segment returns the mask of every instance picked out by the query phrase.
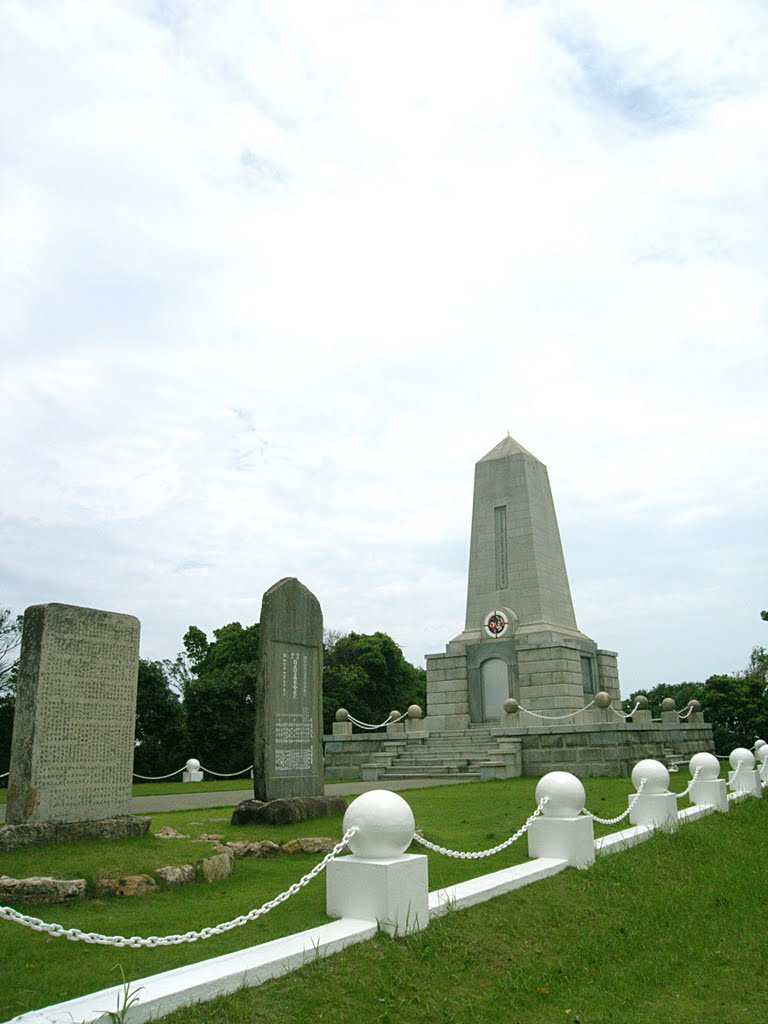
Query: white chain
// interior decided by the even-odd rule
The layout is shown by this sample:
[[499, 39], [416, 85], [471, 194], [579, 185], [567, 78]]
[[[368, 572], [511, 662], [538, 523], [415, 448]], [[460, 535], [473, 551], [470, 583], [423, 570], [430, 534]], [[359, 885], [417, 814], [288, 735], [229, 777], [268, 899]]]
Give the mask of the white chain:
[[175, 775], [183, 771], [185, 766], [166, 775], [156, 776], [154, 777], [141, 775], [134, 772], [132, 777], [148, 781], [158, 781], [173, 777]]
[[678, 717], [680, 720], [684, 720], [688, 718], [693, 712], [693, 707], [689, 706], [688, 710], [683, 713], [678, 713]]
[[221, 773], [208, 769], [201, 765], [199, 769], [211, 775], [224, 778], [228, 778], [243, 774], [250, 771], [254, 766], [253, 764], [238, 772], [230, 773]]
[[534, 712], [519, 706], [519, 710], [539, 719], [550, 721], [564, 720], [565, 719], [572, 718], [586, 710], [587, 710], [595, 703], [594, 699], [587, 704], [587, 705], [575, 712], [557, 716], [552, 716]]
[[401, 713], [398, 718], [393, 719], [389, 718], [383, 722], [377, 725], [373, 725], [369, 723], [365, 723], [356, 719], [348, 713], [347, 720], [354, 725], [362, 729], [370, 731], [375, 731], [388, 725], [397, 724], [407, 716]]
[[97, 933], [87, 933], [75, 928], [66, 929], [58, 924], [50, 924], [36, 918], [23, 915], [8, 907], [0, 907], [0, 918], [28, 927], [35, 931], [44, 932], [54, 937], [64, 937], [72, 941], [82, 941], [89, 944], [107, 945], [121, 948], [127, 946], [133, 948], [177, 945], [207, 939], [244, 925], [264, 915], [290, 898], [313, 880], [345, 847], [350, 837], [358, 831], [358, 826], [352, 826], [330, 852], [307, 874], [275, 898], [246, 914], [219, 925], [185, 933], [162, 936], [139, 937], [107, 936]]
[[460, 859], [482, 859], [499, 853], [513, 844], [525, 834], [533, 822], [541, 813], [544, 807], [549, 801], [549, 797], [543, 797], [533, 814], [529, 817], [525, 823], [515, 834], [499, 845], [491, 849], [475, 852], [465, 852], [450, 850], [439, 846], [425, 839], [418, 833], [414, 835], [414, 840], [426, 848], [449, 857]]
[[700, 764], [696, 769], [692, 778], [685, 790], [679, 793], [674, 794], [678, 800], [688, 795], [693, 785], [696, 781], [702, 769]]
[[731, 788], [733, 788], [735, 782], [741, 769], [743, 763], [744, 763], [743, 759], [737, 762], [737, 765], [732, 778], [730, 781]]
[[616, 716], [621, 718], [625, 720], [629, 718], [633, 717], [640, 707], [639, 701], [632, 710], [627, 714], [618, 711], [611, 705], [611, 709]]
[[7, 773], [0, 774], [0, 779], [7, 777], [9, 774], [9, 772], [5, 772]]
[[614, 818], [606, 819], [601, 818], [591, 812], [584, 809], [584, 813], [592, 817], [597, 822], [604, 825], [612, 825], [618, 823], [628, 816], [636, 804], [647, 782], [647, 778], [642, 778], [639, 786], [634, 796], [627, 809], [620, 815]]

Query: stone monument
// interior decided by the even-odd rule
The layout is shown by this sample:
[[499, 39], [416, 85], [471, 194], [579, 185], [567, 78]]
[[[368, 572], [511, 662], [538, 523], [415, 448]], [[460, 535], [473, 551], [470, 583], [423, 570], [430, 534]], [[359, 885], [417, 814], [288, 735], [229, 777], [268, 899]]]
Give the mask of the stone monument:
[[475, 472], [465, 629], [446, 645], [445, 653], [427, 654], [427, 715], [419, 732], [406, 728], [398, 735], [362, 734], [340, 728], [325, 739], [325, 768], [329, 778], [362, 778], [367, 781], [463, 774], [489, 780], [563, 770], [578, 776], [627, 775], [640, 758], [684, 759], [686, 755], [714, 749], [711, 729], [697, 708], [681, 715], [673, 708], [663, 711], [658, 722], [640, 705], [629, 718], [621, 706], [616, 652], [599, 648], [597, 643], [578, 629], [546, 466], [509, 435], [476, 463]]
[[50, 602], [25, 609], [9, 778], [7, 823], [17, 825], [94, 821], [129, 815], [131, 801], [140, 626], [138, 619], [132, 616]]
[[575, 711], [587, 704], [599, 691], [606, 691], [617, 704], [620, 698], [616, 652], [602, 650], [577, 627], [547, 468], [509, 435], [476, 463], [470, 549], [466, 618], [464, 630], [448, 644], [445, 654], [427, 655], [428, 728], [465, 728], [471, 723], [498, 722], [504, 700], [513, 697], [529, 710], [554, 715]]
[[322, 741], [322, 615], [319, 601], [297, 578], [286, 578], [273, 585], [264, 595], [260, 618], [259, 665], [255, 710], [254, 793], [257, 800], [269, 801], [286, 797], [322, 796], [324, 784]]

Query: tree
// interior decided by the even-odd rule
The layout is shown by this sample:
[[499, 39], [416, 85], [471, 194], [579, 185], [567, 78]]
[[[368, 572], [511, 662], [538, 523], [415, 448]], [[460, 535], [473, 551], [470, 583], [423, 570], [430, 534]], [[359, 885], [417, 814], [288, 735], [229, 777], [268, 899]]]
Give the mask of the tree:
[[239, 622], [234, 622], [213, 631], [214, 640], [209, 642], [205, 633], [197, 627], [191, 626], [183, 638], [191, 674], [186, 686], [184, 701], [190, 752], [205, 765], [219, 772], [235, 772], [252, 764], [254, 745], [254, 700], [258, 667], [259, 624], [244, 628]]
[[137, 696], [134, 771], [144, 775], [160, 775], [175, 771], [188, 757], [182, 705], [167, 676], [163, 662], [140, 659], [139, 663]]
[[661, 683], [651, 688], [642, 688], [630, 694], [629, 703], [630, 709], [634, 707], [638, 696], [643, 695], [648, 698], [651, 712], [653, 717], [658, 718], [661, 711], [661, 703], [665, 698], [670, 697], [674, 699], [678, 710], [683, 710], [690, 700], [696, 699], [702, 702], [705, 684], [698, 682], [685, 682], [677, 684]]
[[[23, 615], [14, 616], [9, 608], [0, 609], [0, 774], [5, 774], [9, 770], [14, 716], [16, 676], [18, 667], [18, 659], [16, 653], [20, 645], [23, 622]], [[0, 784], [7, 785], [7, 779], [3, 779]]]
[[385, 720], [392, 709], [404, 711], [411, 703], [419, 703], [423, 708], [426, 696], [426, 671], [406, 661], [399, 645], [387, 634], [380, 632], [369, 635], [352, 632], [337, 639], [331, 648], [325, 650], [323, 684], [323, 714], [325, 731], [330, 732], [336, 709], [344, 707], [361, 720], [377, 724]]
[[0, 697], [13, 695], [15, 684], [15, 679], [18, 663], [16, 652], [20, 645], [23, 622], [23, 615], [14, 617], [10, 609], [0, 609]]

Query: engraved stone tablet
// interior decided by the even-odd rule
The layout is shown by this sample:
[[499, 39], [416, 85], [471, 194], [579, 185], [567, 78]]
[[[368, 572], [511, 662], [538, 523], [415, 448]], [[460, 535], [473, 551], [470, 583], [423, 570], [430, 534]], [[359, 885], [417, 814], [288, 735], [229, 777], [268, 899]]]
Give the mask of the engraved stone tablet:
[[130, 813], [134, 744], [140, 623], [132, 616], [53, 603], [33, 606], [25, 610], [10, 768], [7, 819], [9, 824], [86, 821], [110, 818]]
[[322, 748], [322, 615], [319, 603], [313, 594], [295, 578], [286, 578], [275, 584], [264, 594], [260, 619], [259, 668], [255, 707], [254, 790], [256, 799], [268, 801], [285, 797], [322, 795], [324, 786]]

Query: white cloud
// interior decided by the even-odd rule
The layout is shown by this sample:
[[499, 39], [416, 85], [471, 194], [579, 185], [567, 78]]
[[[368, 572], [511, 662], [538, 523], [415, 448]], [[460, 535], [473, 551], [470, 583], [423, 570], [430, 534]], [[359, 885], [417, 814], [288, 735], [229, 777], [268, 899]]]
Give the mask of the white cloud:
[[762, 636], [757, 610], [765, 604], [765, 281], [768, 19], [762, 5], [749, 2], [611, 5], [591, 0], [570, 4], [290, 4], [72, 3], [6, 3], [1, 14], [3, 152], [0, 170], [3, 376], [0, 385], [0, 534], [6, 571], [2, 604], [66, 599], [140, 614], [147, 655], [173, 655], [189, 622], [211, 629], [234, 618], [257, 620], [261, 594], [278, 577], [296, 573], [317, 592], [331, 626], [392, 632], [413, 660], [443, 645], [462, 625], [473, 464], [508, 430], [549, 466], [580, 624], [601, 643], [619, 648], [627, 685], [738, 667]]

